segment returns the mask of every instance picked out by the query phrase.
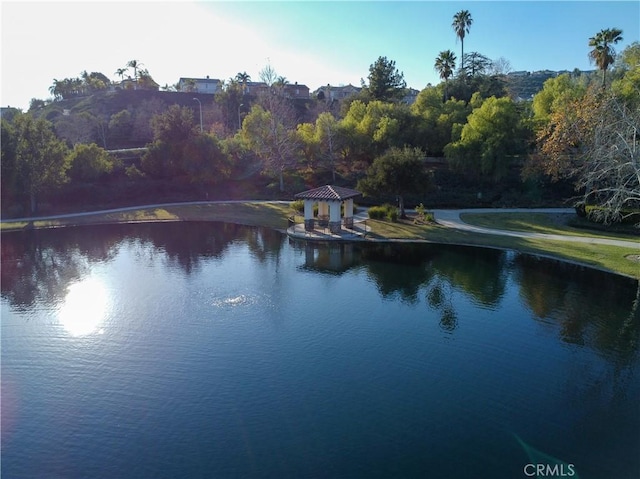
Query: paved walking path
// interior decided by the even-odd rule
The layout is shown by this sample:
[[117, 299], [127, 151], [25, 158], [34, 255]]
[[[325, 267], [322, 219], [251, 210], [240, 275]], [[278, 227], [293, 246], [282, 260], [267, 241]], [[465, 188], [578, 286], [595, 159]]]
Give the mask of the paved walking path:
[[460, 215], [466, 213], [475, 213], [479, 214], [488, 213], [523, 213], [571, 214], [576, 211], [572, 208], [518, 209], [520, 208], [508, 209], [495, 209], [485, 208], [487, 209], [433, 210], [435, 221], [443, 226], [476, 233], [500, 235], [515, 237], [555, 240], [576, 242], [592, 244], [598, 244], [620, 246], [640, 249], [640, 240], [636, 241], [566, 235], [529, 232], [525, 232], [511, 231], [487, 228], [468, 224], [461, 219]]
[[[572, 208], [516, 209], [469, 209], [449, 210], [439, 209], [433, 210], [435, 221], [442, 226], [482, 234], [490, 234], [524, 238], [535, 238], [595, 244], [613, 245], [640, 249], [640, 241], [588, 237], [530, 232], [519, 232], [486, 228], [465, 223], [459, 216], [464, 213], [516, 213], [521, 212], [559, 214], [570, 214], [574, 212]], [[79, 217], [151, 208], [157, 208], [171, 206], [235, 203], [291, 203], [287, 201], [258, 201], [229, 200], [225, 201], [202, 201], [167, 203], [135, 206], [88, 212], [13, 219], [0, 219], [4, 223], [21, 222], [26, 222]], [[358, 212], [354, 217], [355, 224], [364, 223], [367, 218], [367, 208], [358, 208]], [[356, 237], [366, 233], [365, 225], [359, 232], [357, 226], [350, 236]], [[321, 235], [326, 239], [344, 239], [337, 235], [333, 238], [329, 235]], [[300, 230], [300, 238], [306, 235]]]

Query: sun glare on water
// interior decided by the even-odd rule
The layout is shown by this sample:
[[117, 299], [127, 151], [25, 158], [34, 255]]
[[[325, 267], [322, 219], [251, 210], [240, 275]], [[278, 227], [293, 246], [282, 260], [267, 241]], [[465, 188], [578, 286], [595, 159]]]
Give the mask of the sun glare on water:
[[102, 332], [100, 325], [104, 320], [109, 302], [108, 294], [104, 285], [99, 279], [91, 278], [69, 286], [68, 290], [64, 303], [58, 312], [59, 321], [68, 333], [73, 336], [83, 336], [98, 332]]

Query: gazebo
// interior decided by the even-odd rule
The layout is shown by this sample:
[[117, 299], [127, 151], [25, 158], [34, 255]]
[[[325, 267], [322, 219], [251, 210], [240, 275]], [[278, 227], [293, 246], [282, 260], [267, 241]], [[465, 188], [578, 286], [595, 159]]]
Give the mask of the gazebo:
[[337, 186], [326, 185], [321, 187], [309, 190], [296, 194], [295, 198], [304, 200], [304, 226], [306, 231], [311, 231], [315, 229], [315, 221], [313, 207], [316, 202], [318, 205], [318, 225], [324, 227], [328, 227], [331, 233], [339, 233], [342, 227], [341, 206], [344, 202], [344, 224], [346, 228], [353, 228], [353, 199], [361, 195], [359, 191]]

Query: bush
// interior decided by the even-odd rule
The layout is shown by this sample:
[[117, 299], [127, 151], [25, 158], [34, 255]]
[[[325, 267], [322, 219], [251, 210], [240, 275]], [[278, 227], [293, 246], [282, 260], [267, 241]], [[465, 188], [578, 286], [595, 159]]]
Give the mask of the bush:
[[376, 206], [370, 207], [368, 211], [368, 215], [370, 219], [387, 220], [387, 221], [396, 222], [398, 218], [398, 212], [396, 207], [390, 204], [385, 204], [381, 206]]
[[304, 211], [304, 201], [302, 200], [296, 200], [290, 203], [290, 207], [294, 212], [299, 213], [303, 213]]

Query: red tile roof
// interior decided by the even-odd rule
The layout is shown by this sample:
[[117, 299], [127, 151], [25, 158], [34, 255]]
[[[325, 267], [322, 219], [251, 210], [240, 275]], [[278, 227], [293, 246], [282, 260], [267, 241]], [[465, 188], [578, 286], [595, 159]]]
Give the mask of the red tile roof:
[[295, 198], [318, 200], [335, 200], [342, 201], [347, 199], [356, 197], [361, 195], [361, 193], [355, 190], [337, 186], [326, 185], [324, 186], [302, 192], [295, 195]]

